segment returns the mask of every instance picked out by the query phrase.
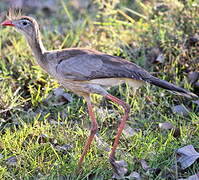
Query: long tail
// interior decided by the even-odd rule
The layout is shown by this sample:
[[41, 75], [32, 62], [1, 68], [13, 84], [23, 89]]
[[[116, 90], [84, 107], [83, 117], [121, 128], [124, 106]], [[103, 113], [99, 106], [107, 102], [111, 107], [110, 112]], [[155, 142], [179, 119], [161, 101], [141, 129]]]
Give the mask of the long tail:
[[154, 85], [158, 86], [171, 91], [177, 94], [190, 98], [197, 98], [199, 97], [195, 94], [190, 92], [189, 91], [175, 85], [168, 82], [164, 80], [159, 79], [153, 76], [150, 79], [149, 83], [153, 84]]

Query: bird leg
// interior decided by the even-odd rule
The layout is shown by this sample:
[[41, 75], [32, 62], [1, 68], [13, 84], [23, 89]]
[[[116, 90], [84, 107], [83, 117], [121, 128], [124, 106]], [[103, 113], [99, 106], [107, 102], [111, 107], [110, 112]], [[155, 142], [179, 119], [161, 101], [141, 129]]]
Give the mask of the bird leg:
[[109, 99], [114, 102], [122, 106], [124, 110], [125, 111], [123, 116], [118, 127], [118, 130], [115, 138], [114, 143], [112, 147], [111, 152], [109, 156], [109, 160], [111, 164], [116, 171], [117, 173], [117, 166], [118, 166], [116, 162], [115, 161], [115, 152], [117, 147], [119, 143], [119, 139], [125, 126], [126, 122], [126, 121], [128, 118], [130, 110], [130, 106], [121, 100], [110, 94], [109, 94], [105, 96], [108, 100]]
[[80, 169], [85, 156], [87, 153], [94, 138], [95, 134], [96, 134], [98, 129], [98, 125], [94, 114], [93, 109], [90, 98], [90, 96], [85, 96], [85, 99], [87, 103], [88, 111], [89, 115], [91, 119], [91, 125], [90, 134], [88, 138], [84, 147], [83, 153], [82, 154], [79, 160], [78, 165], [78, 172]]

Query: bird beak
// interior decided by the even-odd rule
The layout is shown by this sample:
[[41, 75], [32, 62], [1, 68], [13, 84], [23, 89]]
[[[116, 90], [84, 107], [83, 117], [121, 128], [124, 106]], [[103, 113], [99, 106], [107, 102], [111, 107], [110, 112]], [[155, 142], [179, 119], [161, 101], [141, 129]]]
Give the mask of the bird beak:
[[6, 20], [0, 24], [3, 26], [16, 26], [11, 22], [13, 21], [7, 20]]

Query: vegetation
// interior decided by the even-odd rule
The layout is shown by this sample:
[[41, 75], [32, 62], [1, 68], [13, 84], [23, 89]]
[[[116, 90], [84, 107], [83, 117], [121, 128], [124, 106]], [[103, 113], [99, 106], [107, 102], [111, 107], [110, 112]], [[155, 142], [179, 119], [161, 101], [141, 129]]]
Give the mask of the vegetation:
[[[108, 161], [108, 153], [99, 144], [99, 140], [94, 142], [85, 160], [82, 173], [77, 177], [75, 170], [85, 142], [88, 135], [90, 122], [85, 103], [82, 98], [72, 94], [73, 101], [69, 102], [61, 97], [56, 98], [53, 93], [55, 88], [59, 87], [58, 83], [44, 72], [37, 65], [23, 37], [11, 28], [0, 28], [0, 47], [1, 51], [0, 62], [0, 130], [1, 137], [0, 142], [0, 179], [111, 179], [113, 172]], [[197, 88], [188, 83], [188, 73], [198, 71], [199, 67], [198, 54], [198, 41], [197, 37], [199, 21], [198, 15], [199, 5], [197, 0], [167, 0], [160, 4], [156, 0], [140, 1], [122, 1], [114, 0], [110, 1], [96, 0], [84, 8], [71, 6], [71, 1], [60, 1], [56, 11], [48, 17], [40, 11], [34, 14], [41, 26], [44, 44], [48, 50], [52, 49], [74, 47], [86, 47], [96, 49], [114, 55], [123, 57], [143, 67], [157, 76], [197, 93]], [[177, 163], [175, 151], [183, 146], [191, 144], [197, 149], [199, 145], [198, 106], [190, 100], [172, 94], [160, 88], [147, 85], [135, 93], [126, 85], [110, 89], [112, 94], [124, 100], [131, 105], [131, 114], [126, 126], [133, 132], [133, 136], [124, 135], [121, 137], [119, 149], [117, 156], [119, 160], [123, 160], [128, 163], [128, 175], [133, 171], [138, 172], [143, 179], [172, 179], [185, 178], [198, 172], [199, 164], [195, 163], [183, 171]], [[99, 137], [103, 144], [107, 143], [111, 146], [122, 113], [122, 109], [97, 95], [92, 96], [99, 125]], [[187, 116], [172, 112], [172, 107], [182, 104], [190, 110]], [[169, 130], [161, 130], [158, 125], [165, 122], [169, 122], [176, 127]], [[140, 162], [142, 160], [147, 161], [148, 169], [143, 168]]]

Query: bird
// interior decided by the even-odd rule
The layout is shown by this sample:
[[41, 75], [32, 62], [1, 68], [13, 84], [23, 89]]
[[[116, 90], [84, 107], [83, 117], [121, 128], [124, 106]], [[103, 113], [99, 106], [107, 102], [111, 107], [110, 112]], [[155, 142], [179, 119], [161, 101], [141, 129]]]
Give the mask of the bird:
[[130, 106], [125, 102], [109, 93], [108, 90], [110, 87], [126, 83], [134, 89], [137, 89], [147, 83], [160, 87], [183, 96], [190, 98], [197, 98], [197, 95], [185, 89], [164, 80], [159, 79], [137, 65], [123, 58], [103, 53], [96, 50], [83, 48], [69, 48], [58, 50], [54, 50], [50, 51], [45, 49], [42, 42], [40, 29], [36, 19], [28, 16], [21, 16], [6, 20], [1, 23], [2, 26], [10, 26], [15, 28], [16, 30], [24, 35], [31, 50], [39, 65], [49, 74], [57, 80], [63, 87], [84, 98], [86, 102], [91, 123], [90, 134], [87, 139], [84, 148], [77, 165], [77, 169], [81, 169], [83, 161], [98, 130], [98, 124], [93, 109], [93, 105], [91, 99], [91, 94], [98, 94], [119, 105], [124, 109], [124, 113], [119, 124], [115, 138], [109, 156], [109, 161], [116, 172], [117, 170], [116, 155], [116, 150], [118, 146], [120, 137], [124, 128], [130, 112]]

